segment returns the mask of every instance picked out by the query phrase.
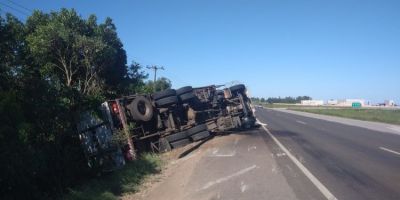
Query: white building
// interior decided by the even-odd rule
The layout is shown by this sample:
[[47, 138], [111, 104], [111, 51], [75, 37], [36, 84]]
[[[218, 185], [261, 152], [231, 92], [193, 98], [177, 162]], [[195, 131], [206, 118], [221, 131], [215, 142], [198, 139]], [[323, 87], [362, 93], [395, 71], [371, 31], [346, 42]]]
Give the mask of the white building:
[[391, 107], [395, 106], [395, 102], [392, 100], [385, 100], [384, 102], [385, 106], [387, 106]]
[[322, 100], [302, 100], [301, 103], [301, 105], [305, 105], [316, 106], [323, 105], [324, 103], [324, 101]]
[[361, 99], [341, 99], [343, 100], [338, 100], [337, 102], [337, 106], [343, 106], [350, 107], [354, 104], [352, 103], [359, 103], [362, 105], [360, 106], [365, 106], [365, 100]]
[[327, 105], [337, 105], [338, 104], [338, 100], [334, 100], [332, 99], [327, 101]]

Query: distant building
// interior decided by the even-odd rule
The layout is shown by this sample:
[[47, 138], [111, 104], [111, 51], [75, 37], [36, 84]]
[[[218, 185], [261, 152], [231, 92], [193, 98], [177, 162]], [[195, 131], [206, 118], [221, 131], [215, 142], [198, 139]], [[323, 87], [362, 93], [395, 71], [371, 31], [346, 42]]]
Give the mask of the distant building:
[[323, 105], [324, 103], [324, 101], [322, 100], [302, 100], [301, 103], [301, 105], [305, 105], [316, 106]]
[[341, 99], [343, 100], [338, 100], [337, 102], [337, 106], [342, 106], [351, 107], [354, 103], [358, 103], [362, 105], [360, 106], [365, 106], [365, 100], [361, 99]]
[[338, 104], [338, 100], [334, 100], [332, 99], [327, 101], [327, 105], [337, 105]]
[[395, 102], [392, 100], [385, 100], [384, 103], [385, 106], [391, 107], [395, 106]]

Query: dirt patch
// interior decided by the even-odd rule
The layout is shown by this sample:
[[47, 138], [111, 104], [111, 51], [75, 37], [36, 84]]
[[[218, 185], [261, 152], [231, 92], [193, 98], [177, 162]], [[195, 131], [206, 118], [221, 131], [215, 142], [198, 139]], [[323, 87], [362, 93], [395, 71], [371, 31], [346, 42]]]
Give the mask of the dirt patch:
[[[201, 157], [202, 150], [198, 150], [197, 148], [200, 143], [201, 142], [197, 142], [161, 155], [163, 162], [162, 173], [148, 177], [141, 187], [138, 193], [131, 194], [127, 194], [121, 197], [122, 200], [130, 200], [161, 199], [166, 200], [171, 199], [183, 199], [183, 191], [180, 187], [184, 187], [194, 168], [196, 163]], [[163, 187], [160, 187], [161, 183], [163, 184]], [[191, 162], [184, 162], [188, 160]]]

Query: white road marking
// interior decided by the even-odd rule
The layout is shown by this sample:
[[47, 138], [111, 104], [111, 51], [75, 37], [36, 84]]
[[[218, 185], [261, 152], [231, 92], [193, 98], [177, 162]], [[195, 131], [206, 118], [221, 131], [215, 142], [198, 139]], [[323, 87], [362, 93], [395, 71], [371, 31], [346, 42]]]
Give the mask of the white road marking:
[[218, 179], [214, 181], [209, 182], [203, 186], [200, 190], [204, 190], [209, 188], [217, 184], [219, 184], [227, 181], [231, 179], [246, 173], [257, 168], [257, 165], [253, 165], [249, 167], [241, 170], [228, 176]]
[[214, 154], [218, 153], [219, 149], [218, 148], [214, 148], [212, 154]]
[[380, 149], [394, 154], [399, 155], [400, 155], [400, 153], [389, 149], [384, 147], [379, 147]]
[[244, 183], [242, 180], [241, 185], [241, 192], [243, 193], [247, 190], [248, 186], [245, 184]]
[[231, 153], [227, 154], [214, 154], [210, 156], [212, 157], [232, 157], [236, 155], [236, 150], [232, 151]]
[[248, 147], [248, 152], [253, 149], [257, 149], [257, 147], [255, 146], [250, 146], [252, 147]]
[[266, 123], [262, 123], [262, 122], [257, 120], [257, 122], [258, 124], [263, 126], [267, 126], [267, 124]]
[[279, 157], [286, 156], [286, 154], [284, 153], [277, 153], [276, 156]]
[[296, 122], [301, 124], [306, 125], [308, 123], [298, 120], [296, 120]]
[[287, 155], [295, 164], [305, 175], [321, 192], [328, 200], [337, 200], [337, 198], [320, 182], [307, 168], [290, 153], [285, 146], [283, 146], [275, 136], [273, 136], [271, 132], [264, 126], [263, 127], [263, 128], [275, 142]]

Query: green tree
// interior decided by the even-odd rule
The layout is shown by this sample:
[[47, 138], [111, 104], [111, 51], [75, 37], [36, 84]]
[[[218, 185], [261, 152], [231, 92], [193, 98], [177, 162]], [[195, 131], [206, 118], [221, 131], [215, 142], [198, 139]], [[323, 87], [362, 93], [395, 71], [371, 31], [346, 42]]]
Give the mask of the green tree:
[[73, 10], [62, 9], [60, 12], [54, 12], [47, 14], [36, 11], [28, 21], [27, 26], [31, 28], [27, 38], [29, 48], [35, 63], [41, 67], [41, 74], [53, 83], [59, 85], [60, 88], [65, 87], [69, 89], [74, 89], [82, 95], [95, 95], [114, 96], [123, 93], [124, 89], [129, 84], [128, 70], [126, 64], [126, 53], [120, 40], [117, 35], [115, 26], [109, 17], [103, 24], [97, 25], [97, 21], [95, 16], [91, 15], [87, 20], [83, 19]]
[[5, 18], [0, 16], [0, 156], [0, 167], [0, 199], [49, 199], [60, 198], [68, 187], [87, 177], [89, 173], [74, 124], [75, 116], [79, 111], [90, 109], [97, 106], [100, 100], [120, 95], [134, 93], [141, 90], [145, 85], [144, 80], [147, 76], [141, 69], [139, 64], [126, 65], [126, 53], [116, 31], [116, 27], [108, 17], [105, 22], [98, 25], [94, 14], [85, 20], [73, 10], [63, 9], [59, 12], [52, 12], [48, 14], [36, 11], [28, 18], [24, 24], [8, 13]]
[[155, 89], [156, 93], [157, 91], [161, 91], [166, 89], [170, 89], [172, 87], [172, 83], [171, 82], [168, 78], [164, 77], [160, 77], [162, 78], [158, 78], [155, 83], [151, 80], [148, 80], [145, 85], [143, 93], [152, 93]]

